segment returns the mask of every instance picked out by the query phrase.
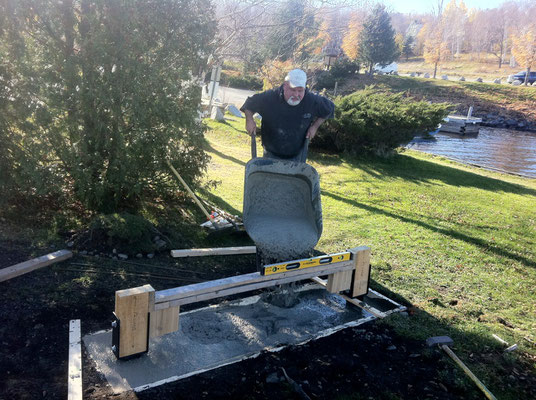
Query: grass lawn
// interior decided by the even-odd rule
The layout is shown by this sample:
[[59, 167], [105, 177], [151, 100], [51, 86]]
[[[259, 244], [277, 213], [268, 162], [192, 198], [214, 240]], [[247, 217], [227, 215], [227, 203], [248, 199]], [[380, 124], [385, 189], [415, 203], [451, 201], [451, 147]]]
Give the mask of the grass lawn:
[[[473, 79], [480, 77], [486, 80], [493, 80], [499, 78], [504, 81], [508, 75], [517, 73], [525, 68], [519, 66], [515, 67], [511, 67], [508, 62], [502, 64], [500, 69], [498, 65], [498, 60], [495, 56], [488, 54], [462, 54], [455, 57], [451, 60], [442, 61], [438, 66], [437, 75], [440, 78], [443, 73], [454, 79], [463, 76], [469, 79]], [[407, 61], [403, 59], [398, 61], [398, 68], [400, 73], [420, 72], [433, 74], [434, 64], [426, 63], [422, 57], [412, 57]]]
[[[365, 244], [372, 248], [372, 287], [410, 306], [411, 318], [396, 316], [384, 321], [410, 337], [423, 340], [430, 336], [447, 335], [453, 337], [458, 355], [467, 362], [477, 375], [492, 381], [504, 381], [503, 392], [495, 393], [500, 398], [515, 398], [515, 393], [509, 393], [506, 378], [514, 364], [519, 362], [534, 372], [536, 332], [536, 181], [468, 167], [441, 158], [407, 150], [391, 159], [353, 158], [312, 152], [310, 162], [319, 172], [321, 179], [324, 233], [316, 249], [329, 253]], [[208, 172], [209, 179], [221, 182], [217, 187], [204, 194], [229, 212], [239, 214], [242, 209], [244, 166], [250, 157], [249, 137], [244, 133], [244, 119], [222, 123], [208, 120], [207, 149], [212, 157]], [[519, 348], [517, 352], [501, 354], [501, 345], [491, 337], [496, 334], [511, 344], [517, 343]]]

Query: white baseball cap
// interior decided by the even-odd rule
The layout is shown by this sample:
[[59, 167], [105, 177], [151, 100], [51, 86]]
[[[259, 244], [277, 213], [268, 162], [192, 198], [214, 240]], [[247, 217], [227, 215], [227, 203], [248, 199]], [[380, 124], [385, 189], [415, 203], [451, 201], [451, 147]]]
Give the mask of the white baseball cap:
[[285, 78], [286, 79], [284, 80], [289, 82], [291, 88], [300, 87], [301, 87], [305, 88], [306, 86], [307, 77], [305, 72], [303, 70], [299, 69], [294, 69], [289, 72]]

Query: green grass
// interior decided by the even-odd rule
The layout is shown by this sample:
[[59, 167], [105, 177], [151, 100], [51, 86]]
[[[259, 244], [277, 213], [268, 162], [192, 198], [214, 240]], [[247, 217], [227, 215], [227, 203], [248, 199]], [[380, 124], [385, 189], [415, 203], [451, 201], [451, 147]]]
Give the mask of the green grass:
[[[479, 77], [484, 79], [491, 80], [498, 78], [505, 80], [508, 75], [516, 73], [524, 69], [521, 67], [510, 67], [509, 63], [503, 63], [500, 69], [498, 66], [498, 60], [495, 56], [488, 54], [476, 55], [478, 54], [463, 54], [452, 59], [441, 62], [438, 66], [437, 74], [439, 77], [443, 74], [447, 74], [451, 77], [457, 77], [461, 76], [472, 79]], [[433, 74], [434, 66], [433, 64], [426, 63], [422, 57], [413, 57], [407, 61], [403, 60], [398, 60], [398, 68], [400, 73], [420, 72]]]
[[[523, 363], [536, 356], [536, 350], [525, 337], [536, 342], [535, 293], [536, 275], [536, 181], [465, 166], [440, 158], [412, 151], [406, 151], [391, 159], [354, 158], [312, 153], [309, 161], [319, 172], [321, 179], [324, 233], [316, 249], [329, 253], [365, 244], [372, 248], [372, 286], [411, 307], [412, 318], [397, 316], [385, 321], [407, 336], [423, 340], [430, 336], [449, 335], [455, 340], [455, 348], [474, 371], [488, 382], [500, 382], [493, 386], [500, 398], [515, 398], [515, 393], [507, 387], [504, 375], [512, 363]], [[219, 185], [210, 191], [211, 199], [235, 214], [242, 209], [244, 166], [250, 157], [249, 137], [244, 133], [244, 119], [225, 123], [208, 121], [207, 148], [212, 157], [208, 173], [209, 179], [221, 181]], [[496, 334], [510, 343], [517, 343], [521, 350], [515, 354], [503, 356], [492, 334]]]

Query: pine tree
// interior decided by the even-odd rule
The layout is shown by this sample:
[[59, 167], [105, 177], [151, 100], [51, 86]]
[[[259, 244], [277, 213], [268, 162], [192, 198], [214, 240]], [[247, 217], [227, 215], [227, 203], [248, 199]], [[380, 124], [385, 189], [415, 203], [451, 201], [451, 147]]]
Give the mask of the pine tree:
[[377, 5], [373, 10], [371, 14], [366, 20], [363, 26], [363, 29], [359, 37], [358, 54], [359, 59], [368, 69], [371, 74], [375, 64], [387, 65], [397, 60], [400, 54], [395, 41], [395, 33], [392, 27], [390, 18], [383, 5]]

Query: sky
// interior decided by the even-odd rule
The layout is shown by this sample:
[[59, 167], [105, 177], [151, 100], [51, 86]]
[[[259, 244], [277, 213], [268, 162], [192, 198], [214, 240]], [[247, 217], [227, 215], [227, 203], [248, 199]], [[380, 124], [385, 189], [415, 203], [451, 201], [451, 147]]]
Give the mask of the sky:
[[[384, 3], [394, 11], [404, 13], [426, 13], [432, 11], [437, 4], [437, 0], [384, 0]], [[465, 5], [470, 9], [473, 8], [482, 9], [495, 8], [506, 1], [504, 0], [464, 0]], [[444, 6], [451, 1], [449, 0], [444, 0]]]

